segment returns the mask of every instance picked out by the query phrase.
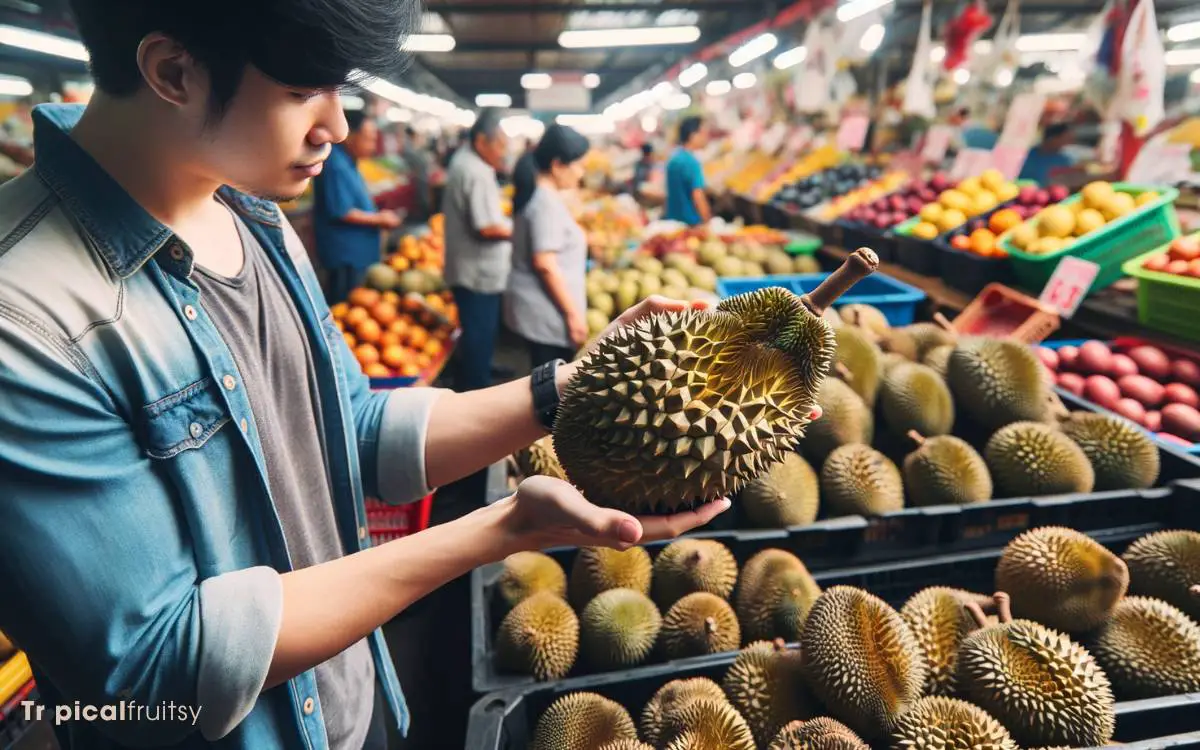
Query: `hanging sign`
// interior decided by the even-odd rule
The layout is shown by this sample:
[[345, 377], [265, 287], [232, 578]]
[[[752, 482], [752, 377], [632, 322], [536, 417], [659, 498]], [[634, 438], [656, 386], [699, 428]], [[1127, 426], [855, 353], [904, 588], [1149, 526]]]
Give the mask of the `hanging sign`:
[[1046, 95], [1032, 92], [1017, 95], [1010, 106], [1004, 127], [998, 140], [999, 145], [1028, 148], [1035, 144], [1042, 113], [1046, 102]]
[[843, 118], [837, 132], [836, 144], [839, 149], [845, 151], [861, 151], [865, 144], [870, 122], [868, 117], [864, 115], [852, 115]]
[[957, 131], [955, 127], [944, 124], [938, 124], [930, 127], [926, 134], [921, 153], [922, 160], [933, 163], [939, 163], [944, 159]]
[[1028, 156], [1029, 151], [1028, 147], [1022, 147], [1006, 145], [997, 145], [992, 152], [992, 166], [997, 169], [1009, 180], [1015, 180], [1020, 173]]
[[992, 150], [965, 148], [958, 152], [954, 163], [950, 171], [950, 179], [956, 182], [982, 173], [993, 167], [993, 157]]

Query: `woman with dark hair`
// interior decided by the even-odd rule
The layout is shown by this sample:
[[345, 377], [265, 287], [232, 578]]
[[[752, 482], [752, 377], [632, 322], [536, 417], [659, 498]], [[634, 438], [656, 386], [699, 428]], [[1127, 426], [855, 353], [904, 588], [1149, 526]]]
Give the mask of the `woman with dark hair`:
[[574, 219], [561, 193], [578, 188], [584, 174], [583, 159], [591, 147], [586, 138], [568, 126], [549, 126], [535, 149], [522, 157], [514, 170], [513, 233], [513, 265], [505, 302], [505, 321], [508, 327], [527, 341], [534, 366], [558, 359], [570, 360], [588, 338], [585, 282], [587, 255], [586, 235]]

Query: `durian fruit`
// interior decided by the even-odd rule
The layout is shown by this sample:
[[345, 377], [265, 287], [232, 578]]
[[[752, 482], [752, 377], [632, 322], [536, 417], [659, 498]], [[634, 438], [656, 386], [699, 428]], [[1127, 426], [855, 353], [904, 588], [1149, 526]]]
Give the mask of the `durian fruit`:
[[956, 694], [957, 665], [958, 650], [964, 638], [976, 629], [975, 622], [964, 606], [968, 601], [987, 602], [988, 598], [962, 590], [943, 587], [930, 587], [912, 596], [900, 610], [900, 614], [911, 629], [924, 656], [928, 669], [923, 694], [937, 696], [952, 696]]
[[653, 747], [635, 739], [624, 739], [602, 745], [598, 750], [655, 750]]
[[587, 663], [599, 670], [626, 668], [641, 664], [652, 652], [656, 643], [662, 620], [659, 610], [645, 594], [629, 589], [611, 589], [595, 596], [580, 615], [580, 649]]
[[1131, 593], [1160, 599], [1176, 607], [1193, 619], [1200, 622], [1200, 532], [1188, 530], [1169, 530], [1152, 533], [1139, 539], [1130, 546], [1123, 557], [1129, 568]]
[[811, 689], [832, 714], [868, 741], [886, 736], [894, 729], [896, 720], [920, 698], [926, 680], [927, 668], [918, 641], [902, 617], [882, 600], [860, 589], [846, 586], [836, 586], [825, 591], [815, 602], [806, 622], [801, 640], [806, 675]]
[[664, 717], [663, 736], [667, 739], [666, 750], [757, 750], [753, 735], [743, 717], [726, 701], [700, 699], [691, 702]]
[[993, 495], [993, 482], [985, 460], [969, 443], [955, 436], [947, 435], [928, 438], [913, 430], [908, 436], [919, 447], [905, 458], [903, 466], [903, 481], [909, 502], [914, 506], [963, 505], [988, 501]]
[[502, 671], [531, 676], [539, 681], [560, 679], [570, 671], [576, 661], [579, 639], [579, 623], [576, 614], [562, 598], [548, 592], [541, 592], [526, 599], [511, 610], [502, 621], [496, 636], [494, 648], [498, 666]]
[[998, 590], [1009, 592], [1014, 598], [1013, 608], [1018, 617], [1030, 619], [1052, 628], [1070, 633], [1082, 633], [1099, 626], [1108, 618], [1128, 587], [1129, 575], [1126, 565], [1120, 558], [1091, 538], [1075, 530], [1059, 527], [1042, 527], [1024, 532], [1006, 546], [996, 567], [995, 582]]
[[743, 635], [747, 641], [783, 639], [788, 642], [798, 641], [803, 630], [804, 622], [813, 603], [821, 593], [821, 589], [802, 562], [789, 552], [777, 549], [767, 549], [758, 553], [745, 564], [736, 599], [736, 608]]
[[904, 490], [900, 472], [891, 460], [868, 445], [855, 444], [837, 448], [826, 460], [822, 469], [820, 486], [822, 501], [831, 517], [850, 515], [878, 515], [903, 509]]
[[842, 306], [839, 311], [841, 319], [844, 323], [866, 330], [878, 337], [882, 337], [890, 331], [891, 327], [885, 314], [876, 307], [866, 304], [857, 303]]
[[592, 692], [576, 692], [566, 694], [553, 702], [540, 717], [535, 728], [529, 750], [596, 750], [610, 743], [621, 740], [637, 740], [636, 729], [632, 720], [625, 708], [614, 701]]
[[707, 592], [727, 600], [732, 593], [737, 580], [738, 570], [736, 559], [726, 546], [713, 540], [687, 538], [676, 540], [660, 552], [653, 565], [652, 588], [654, 601], [663, 610], [667, 610], [682, 597], [694, 592]]
[[1200, 692], [1200, 626], [1178, 609], [1160, 600], [1136, 596], [1125, 598], [1117, 605], [1112, 615], [1091, 640], [1090, 649], [1112, 683], [1116, 698], [1124, 701]]
[[837, 378], [827, 378], [823, 383], [819, 392], [818, 401], [823, 413], [821, 417], [810, 425], [800, 447], [815, 467], [823, 465], [829, 454], [841, 446], [852, 444], [870, 444], [874, 436], [874, 417], [872, 411], [849, 385]]
[[667, 659], [678, 659], [736, 650], [741, 644], [740, 626], [733, 610], [724, 599], [706, 592], [697, 592], [684, 597], [674, 604], [665, 616], [660, 633], [660, 642], [663, 653]]
[[911, 339], [914, 343], [916, 351], [914, 361], [923, 363], [932, 351], [939, 348], [957, 345], [958, 335], [952, 328], [952, 324], [940, 314], [935, 315], [939, 322], [920, 322], [906, 326], [902, 329]]
[[894, 354], [903, 358], [908, 361], [918, 361], [918, 349], [916, 340], [905, 328], [896, 328], [881, 337], [878, 344], [882, 352], [886, 354]]
[[1012, 340], [985, 338], [972, 338], [961, 341], [950, 355], [947, 370], [947, 380], [957, 405], [979, 425], [994, 430], [1015, 422], [1029, 421], [1038, 422], [1047, 421], [1051, 413], [1051, 391], [1043, 373], [1044, 367], [1028, 345]]
[[891, 747], [897, 750], [1020, 750], [1003, 725], [985, 711], [963, 700], [939, 696], [921, 698], [899, 720], [891, 740]]
[[850, 326], [843, 326], [836, 329], [837, 352], [838, 372], [851, 388], [869, 407], [874, 406], [878, 392], [881, 369], [880, 360], [882, 353], [870, 335], [861, 329]]
[[882, 383], [879, 395], [880, 410], [888, 427], [897, 435], [904, 435], [913, 430], [927, 436], [947, 435], [954, 428], [955, 414], [954, 403], [949, 390], [942, 378], [932, 369], [916, 363], [908, 363], [889, 370]]
[[807, 721], [794, 721], [785, 726], [770, 743], [767, 750], [870, 750], [869, 746], [850, 729], [836, 720], [826, 717], [820, 717]]
[[1111, 739], [1115, 726], [1115, 703], [1108, 678], [1089, 653], [1065, 634], [1029, 620], [1013, 620], [1008, 595], [1000, 591], [996, 595], [999, 624], [989, 626], [983, 611], [974, 602], [967, 604], [980, 628], [967, 637], [960, 648], [958, 680], [962, 696], [1000, 721], [1020, 746], [1067, 744], [1072, 747], [1101, 747]]
[[1079, 445], [1062, 432], [1047, 424], [1027, 421], [1012, 423], [998, 430], [986, 444], [984, 455], [999, 497], [1019, 497], [1092, 492], [1095, 481], [1095, 474], [1091, 463]]
[[646, 704], [640, 717], [639, 726], [642, 738], [654, 747], [658, 747], [665, 743], [665, 739], [662, 735], [664, 727], [665, 717], [672, 714], [691, 702], [698, 700], [705, 700], [716, 702], [726, 701], [726, 696], [721, 687], [708, 678], [698, 677], [671, 681], [660, 687]]
[[546, 436], [513, 454], [513, 458], [521, 474], [526, 477], [535, 476], [547, 476], [559, 479], [565, 479], [566, 477], [554, 451], [553, 442], [550, 436]]
[[794, 448], [811, 419], [816, 395], [835, 357], [836, 341], [831, 326], [819, 316], [843, 292], [878, 266], [878, 257], [862, 248], [810, 294], [802, 297], [776, 286], [725, 299], [714, 309], [659, 313], [640, 320], [605, 337], [582, 361], [563, 393], [553, 434], [555, 450], [570, 481], [594, 504], [640, 514], [671, 513], [733, 494]]
[[569, 584], [569, 601], [578, 610], [582, 610], [593, 597], [604, 591], [617, 588], [628, 588], [649, 595], [652, 576], [652, 562], [645, 548], [635, 547], [622, 551], [601, 547], [585, 547], [579, 549], [572, 566]]
[[496, 589], [506, 611], [535, 593], [548, 592], [565, 599], [566, 593], [566, 574], [558, 562], [549, 556], [539, 552], [524, 551], [512, 554], [504, 560], [503, 569], [496, 583]]
[[782, 642], [756, 641], [744, 648], [726, 673], [722, 685], [731, 705], [742, 714], [754, 735], [756, 742], [764, 746], [786, 725], [793, 720], [813, 718], [814, 700], [805, 687], [803, 680], [803, 665], [799, 650], [788, 650]]
[[1142, 489], [1151, 488], [1158, 479], [1160, 468], [1159, 450], [1147, 433], [1128, 420], [1113, 415], [1083, 412], [1074, 412], [1060, 424], [1063, 432], [1078, 444], [1088, 458], [1095, 472], [1095, 491]]
[[928, 351], [922, 359], [921, 363], [933, 370], [944, 379], [947, 377], [948, 371], [949, 359], [955, 347], [952, 345], [946, 345], [942, 346], [938, 346]]
[[[739, 495], [741, 506], [748, 520], [756, 526], [770, 528], [783, 528], [809, 525], [816, 520], [819, 508], [819, 486], [817, 474], [808, 463], [798, 453], [790, 453], [780, 462], [774, 465], [744, 488]], [[831, 379], [826, 384], [836, 382]]]

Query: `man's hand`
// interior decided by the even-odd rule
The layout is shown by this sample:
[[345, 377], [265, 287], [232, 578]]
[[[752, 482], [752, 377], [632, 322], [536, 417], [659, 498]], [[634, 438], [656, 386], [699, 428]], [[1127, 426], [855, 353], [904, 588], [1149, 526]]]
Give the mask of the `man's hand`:
[[397, 212], [387, 209], [379, 211], [382, 226], [387, 229], [396, 229], [402, 226], [403, 220]]
[[695, 510], [668, 516], [638, 517], [620, 511], [599, 507], [588, 502], [576, 488], [564, 481], [543, 476], [535, 476], [522, 481], [515, 494], [496, 503], [494, 507], [504, 516], [501, 525], [507, 538], [505, 547], [514, 551], [537, 550], [560, 546], [601, 546], [624, 550], [636, 545], [673, 538], [707, 524], [731, 506], [728, 499], [717, 500]]
[[577, 347], [581, 346], [588, 341], [589, 329], [585, 316], [577, 312], [574, 312], [567, 316], [566, 320], [569, 336], [573, 344]]

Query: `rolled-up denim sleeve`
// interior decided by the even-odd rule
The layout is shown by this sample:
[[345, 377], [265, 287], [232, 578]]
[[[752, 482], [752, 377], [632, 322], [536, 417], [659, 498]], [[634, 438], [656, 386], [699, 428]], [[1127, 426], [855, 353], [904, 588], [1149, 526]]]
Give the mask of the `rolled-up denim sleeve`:
[[274, 569], [256, 568], [200, 580], [186, 522], [169, 481], [144, 452], [129, 421], [79, 351], [41, 326], [26, 326], [0, 310], [0, 603], [0, 628], [27, 652], [36, 668], [68, 701], [103, 707], [128, 699], [149, 707], [169, 701], [200, 709], [200, 722], [97, 722], [95, 728], [132, 747], [170, 745], [199, 730], [211, 740], [229, 732], [251, 711], [260, 693], [272, 658], [281, 617], [282, 585]]

